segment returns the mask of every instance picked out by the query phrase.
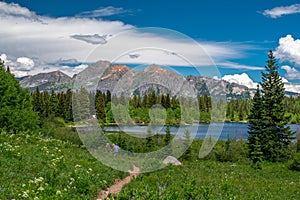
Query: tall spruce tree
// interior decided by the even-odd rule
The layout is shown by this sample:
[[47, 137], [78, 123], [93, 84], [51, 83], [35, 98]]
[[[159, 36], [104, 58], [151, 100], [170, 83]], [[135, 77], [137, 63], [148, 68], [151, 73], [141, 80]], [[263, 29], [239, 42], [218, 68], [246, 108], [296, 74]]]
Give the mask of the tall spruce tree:
[[10, 72], [5, 69], [4, 63], [0, 60], [0, 129], [3, 129], [7, 131], [15, 133], [19, 131], [34, 130], [38, 128], [39, 121], [37, 113], [33, 111], [32, 100], [28, 90], [21, 88], [19, 82]]
[[88, 119], [90, 115], [90, 105], [89, 94], [86, 88], [82, 87], [81, 86], [80, 90], [73, 94], [73, 102], [72, 107], [74, 119], [76, 122], [79, 121]]
[[164, 142], [166, 147], [165, 155], [167, 155], [167, 156], [172, 154], [172, 149], [171, 142], [172, 138], [171, 134], [170, 127], [168, 124], [165, 131], [166, 133], [164, 138]]
[[249, 135], [248, 140], [249, 153], [249, 157], [252, 161], [255, 168], [261, 168], [260, 164], [262, 161], [263, 152], [262, 151], [262, 145], [263, 145], [262, 141], [264, 141], [264, 131], [263, 133], [264, 125], [262, 120], [263, 118], [264, 107], [259, 87], [259, 85], [257, 85], [257, 89], [253, 99], [253, 102], [252, 107], [250, 111], [250, 115], [248, 117], [249, 121], [248, 132]]
[[265, 67], [266, 72], [262, 72], [262, 95], [264, 110], [262, 119], [264, 127], [263, 126], [264, 135], [261, 141], [263, 143], [262, 147], [263, 155], [266, 160], [275, 161], [279, 161], [285, 159], [289, 156], [289, 150], [288, 145], [290, 144], [292, 137], [292, 133], [290, 129], [287, 125], [288, 119], [285, 115], [284, 95], [285, 93], [284, 84], [281, 77], [279, 76], [278, 67], [277, 63], [272, 51], [270, 51], [268, 56], [269, 58]]
[[97, 119], [101, 121], [102, 123], [106, 123], [106, 111], [105, 98], [105, 94], [100, 91], [97, 91], [96, 98], [96, 106], [95, 104], [96, 110], [96, 115]]

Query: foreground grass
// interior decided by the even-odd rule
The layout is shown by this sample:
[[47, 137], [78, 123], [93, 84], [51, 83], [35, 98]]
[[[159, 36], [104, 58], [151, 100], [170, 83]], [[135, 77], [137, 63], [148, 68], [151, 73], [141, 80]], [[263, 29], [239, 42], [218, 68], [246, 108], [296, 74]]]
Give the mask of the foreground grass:
[[119, 172], [103, 165], [93, 158], [86, 149], [65, 141], [52, 138], [45, 138], [43, 135], [22, 133], [18, 134], [8, 134], [2, 133], [0, 136], [0, 199], [91, 199], [97, 196], [98, 192], [112, 184], [116, 180], [124, 177], [125, 173]]
[[223, 163], [213, 161], [205, 160], [203, 161], [186, 162], [182, 167], [174, 167], [170, 166], [162, 170], [151, 173], [143, 174], [133, 181], [123, 189], [121, 194], [114, 199], [203, 199], [275, 199], [282, 200], [286, 199], [291, 200], [300, 198], [300, 173], [288, 170], [287, 163], [263, 163], [263, 170], [257, 171], [252, 168], [246, 163], [242, 164], [234, 164], [227, 162]]

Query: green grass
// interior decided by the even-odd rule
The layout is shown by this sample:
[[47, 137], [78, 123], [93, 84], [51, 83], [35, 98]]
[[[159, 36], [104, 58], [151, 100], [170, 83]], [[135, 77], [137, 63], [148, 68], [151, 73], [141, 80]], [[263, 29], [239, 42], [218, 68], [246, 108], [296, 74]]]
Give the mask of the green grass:
[[91, 199], [97, 196], [98, 192], [102, 189], [106, 188], [117, 180], [123, 178], [126, 174], [112, 169], [103, 165], [90, 155], [90, 153], [84, 148], [67, 141], [64, 141], [50, 137], [45, 137], [41, 134], [30, 134], [26, 133], [14, 134], [8, 134], [2, 133], [0, 136], [0, 199]]
[[291, 200], [300, 198], [300, 173], [288, 170], [287, 163], [263, 163], [263, 170], [257, 171], [251, 168], [250, 164], [244, 163], [234, 164], [227, 162], [219, 162], [207, 160], [186, 162], [180, 167], [175, 167], [171, 166], [159, 171], [151, 173], [143, 174], [133, 181], [123, 189], [121, 194], [114, 199], [203, 199], [266, 199]]
[[[115, 199], [226, 199], [300, 199], [300, 172], [287, 170], [292, 161], [281, 163], [263, 163], [262, 170], [254, 170], [246, 156], [245, 141], [219, 141], [209, 156], [204, 160], [197, 159], [198, 151], [202, 143], [202, 140], [195, 140], [192, 144], [191, 160], [187, 161], [182, 158], [183, 166], [177, 167], [169, 166], [161, 170], [143, 174], [124, 187], [120, 195], [111, 197]], [[70, 130], [58, 128], [49, 132], [48, 137], [43, 134], [31, 134], [27, 133], [13, 134], [0, 133], [0, 199], [94, 199], [101, 190], [106, 188], [118, 180], [126, 176], [126, 173], [117, 171], [103, 165], [98, 161], [86, 150], [84, 146], [77, 142], [78, 136]], [[135, 140], [130, 143], [130, 147], [137, 150], [139, 146], [145, 147], [145, 141]], [[126, 138], [119, 138], [119, 134], [108, 135], [112, 141], [117, 142]], [[121, 160], [130, 158], [120, 154]], [[230, 162], [219, 162], [221, 161], [232, 161]]]

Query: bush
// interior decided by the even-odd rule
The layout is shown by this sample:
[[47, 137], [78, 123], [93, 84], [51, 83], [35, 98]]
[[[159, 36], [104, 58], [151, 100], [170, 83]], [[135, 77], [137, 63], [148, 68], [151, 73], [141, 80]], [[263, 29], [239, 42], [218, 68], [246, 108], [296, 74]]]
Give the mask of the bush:
[[295, 155], [292, 162], [289, 166], [289, 169], [295, 171], [300, 171], [300, 154], [299, 153]]
[[65, 124], [64, 120], [61, 118], [52, 118], [50, 119], [49, 119], [44, 123], [42, 128], [42, 132], [45, 136], [54, 137], [61, 140], [65, 141], [69, 141], [73, 143], [73, 144], [82, 145], [82, 142], [76, 131], [76, 129], [71, 127], [66, 127]]

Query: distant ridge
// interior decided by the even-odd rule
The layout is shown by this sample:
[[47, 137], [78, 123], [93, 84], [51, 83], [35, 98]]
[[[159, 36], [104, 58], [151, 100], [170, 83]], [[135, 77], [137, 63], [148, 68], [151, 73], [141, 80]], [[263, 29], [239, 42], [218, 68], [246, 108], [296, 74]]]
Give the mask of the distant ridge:
[[[164, 68], [154, 64], [149, 66], [143, 70], [133, 70], [126, 65], [118, 64], [113, 64], [108, 61], [98, 61], [72, 77], [72, 78], [60, 71], [55, 71], [47, 73], [40, 73], [35, 75], [19, 78], [21, 86], [25, 88], [29, 88], [33, 92], [38, 86], [41, 91], [49, 91], [54, 90], [58, 92], [61, 91], [66, 91], [68, 88], [79, 89], [82, 85], [90, 91], [100, 90], [104, 92], [108, 90], [113, 91], [116, 87], [125, 88], [128, 86], [135, 87], [134, 94], [143, 95], [154, 91], [157, 94], [161, 94], [172, 93], [172, 90], [176, 90], [180, 82], [186, 82], [196, 90], [197, 95], [226, 95], [227, 100], [234, 99], [248, 99], [252, 98], [255, 92], [255, 89], [250, 89], [246, 86], [235, 83], [231, 83], [224, 80], [217, 79], [210, 77], [188, 75], [184, 78], [175, 72]], [[286, 91], [286, 96], [299, 96], [299, 93]], [[174, 91], [172, 95], [176, 95]]]

